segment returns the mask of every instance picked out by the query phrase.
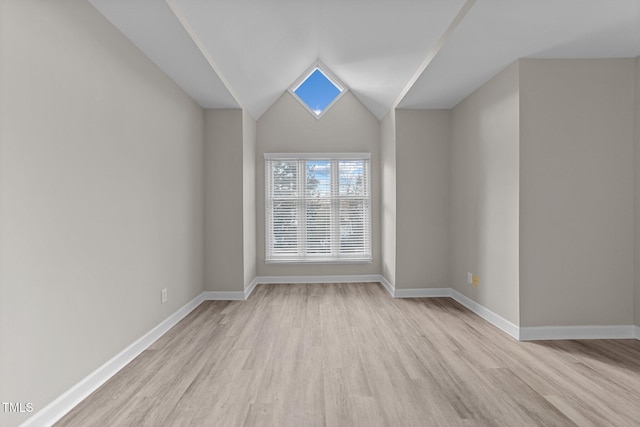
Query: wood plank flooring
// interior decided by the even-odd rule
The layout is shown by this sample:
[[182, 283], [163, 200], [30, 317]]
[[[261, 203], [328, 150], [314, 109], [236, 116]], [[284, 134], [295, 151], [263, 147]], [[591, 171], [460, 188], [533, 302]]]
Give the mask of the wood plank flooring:
[[209, 301], [204, 303], [55, 425], [60, 426], [495, 426], [640, 426], [640, 340], [518, 342], [450, 299], [392, 299], [379, 284], [306, 284], [302, 285], [259, 285], [247, 301]]

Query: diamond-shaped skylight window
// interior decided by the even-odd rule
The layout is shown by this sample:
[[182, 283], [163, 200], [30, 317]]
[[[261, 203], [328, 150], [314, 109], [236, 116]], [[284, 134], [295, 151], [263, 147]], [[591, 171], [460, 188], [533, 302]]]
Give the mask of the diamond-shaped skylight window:
[[298, 80], [290, 90], [293, 95], [318, 119], [335, 103], [346, 90], [342, 84], [325, 69], [318, 64], [313, 67]]

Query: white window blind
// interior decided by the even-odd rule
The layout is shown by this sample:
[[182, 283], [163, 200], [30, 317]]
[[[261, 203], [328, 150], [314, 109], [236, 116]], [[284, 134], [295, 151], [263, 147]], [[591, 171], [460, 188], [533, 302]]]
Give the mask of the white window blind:
[[371, 205], [370, 182], [370, 154], [366, 153], [349, 154], [265, 154], [265, 176], [266, 262], [344, 262], [353, 261], [364, 262], [371, 261]]

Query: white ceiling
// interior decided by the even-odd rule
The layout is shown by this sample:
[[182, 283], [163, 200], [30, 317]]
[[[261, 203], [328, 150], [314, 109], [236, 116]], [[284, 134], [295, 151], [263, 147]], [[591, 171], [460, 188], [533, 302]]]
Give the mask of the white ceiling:
[[204, 108], [239, 108], [238, 104], [183, 27], [166, 3], [161, 0], [88, 0], [109, 20], [197, 102]]
[[505, 67], [517, 59], [526, 57], [547, 58], [586, 58], [635, 57], [640, 55], [640, 1], [636, 0], [478, 0], [438, 54], [399, 104], [399, 108], [451, 108]]
[[[450, 108], [510, 63], [521, 57], [634, 57], [640, 55], [640, 0], [467, 0], [467, 6], [474, 4], [456, 28], [442, 38], [466, 0], [88, 0], [204, 108], [245, 108], [256, 118], [260, 117], [311, 64], [320, 59], [379, 119], [396, 106], [399, 95], [408, 92], [398, 105], [402, 108]], [[436, 53], [434, 60], [424, 62]]]
[[310, 66], [319, 58], [378, 117], [384, 116], [406, 83], [453, 18], [464, 0], [393, 0], [237, 0], [233, 1], [175, 0], [174, 4], [180, 9], [234, 91], [245, 108], [258, 118]]

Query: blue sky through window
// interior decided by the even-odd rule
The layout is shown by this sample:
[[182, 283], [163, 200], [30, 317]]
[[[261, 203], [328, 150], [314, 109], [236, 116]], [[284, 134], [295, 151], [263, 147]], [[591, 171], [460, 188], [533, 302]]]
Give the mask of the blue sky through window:
[[317, 68], [310, 75], [294, 92], [318, 117], [334, 99], [340, 95], [341, 90]]

